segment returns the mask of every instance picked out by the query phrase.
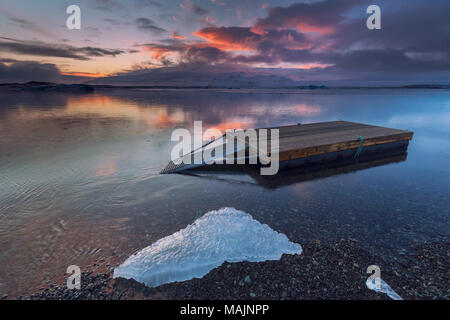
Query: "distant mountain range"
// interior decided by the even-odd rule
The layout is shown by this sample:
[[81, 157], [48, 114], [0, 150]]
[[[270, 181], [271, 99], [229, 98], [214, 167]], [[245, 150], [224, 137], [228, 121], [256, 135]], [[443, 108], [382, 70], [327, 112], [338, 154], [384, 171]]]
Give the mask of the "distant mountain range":
[[201, 87], [224, 88], [289, 88], [298, 86], [301, 84], [287, 77], [274, 75], [275, 74], [249, 74], [242, 72], [231, 72], [209, 73], [194, 70], [186, 71], [180, 71], [174, 68], [163, 68], [159, 69], [138, 71], [121, 75], [99, 78], [85, 83], [97, 85], [144, 86], [169, 87]]
[[384, 83], [381, 81], [370, 83], [364, 83], [354, 80], [333, 81], [307, 80], [295, 80], [288, 75], [278, 75], [269, 71], [254, 73], [220, 69], [220, 71], [211, 72], [207, 72], [203, 69], [193, 69], [187, 70], [169, 67], [166, 68], [139, 70], [108, 77], [99, 78], [85, 82], [87, 84], [95, 85], [147, 87], [164, 88], [227, 88], [232, 89], [259, 88], [276, 89], [287, 88], [310, 89], [324, 89], [328, 87], [339, 88], [416, 88], [439, 89], [450, 89], [450, 84], [410, 83], [388, 82]]
[[[136, 82], [129, 82], [128, 77], [124, 78], [119, 76], [97, 79], [88, 83], [78, 84], [61, 84], [50, 82], [44, 82], [32, 81], [24, 83], [0, 83], [0, 91], [8, 90], [58, 92], [87, 93], [93, 92], [97, 89], [130, 88], [128, 89], [139, 88], [168, 89], [183, 89], [187, 88], [196, 89], [261, 89], [296, 89], [301, 90], [330, 89], [326, 86], [313, 84], [307, 85], [300, 85], [289, 79], [270, 76], [258, 76], [246, 77], [230, 75], [226, 77], [213, 79], [208, 82], [196, 82], [194, 84], [187, 82], [154, 82], [142, 81], [142, 83]], [[332, 86], [331, 89], [450, 89], [450, 85], [442, 84], [413, 84], [415, 85], [391, 86]], [[280, 81], [274, 85], [275, 79]]]

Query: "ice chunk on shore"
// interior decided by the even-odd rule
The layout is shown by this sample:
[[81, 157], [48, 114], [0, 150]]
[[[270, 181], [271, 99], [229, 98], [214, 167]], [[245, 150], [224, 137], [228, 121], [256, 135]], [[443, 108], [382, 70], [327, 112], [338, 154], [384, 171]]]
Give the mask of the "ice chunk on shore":
[[380, 282], [380, 286], [377, 286], [376, 282], [377, 278], [372, 278], [374, 279], [368, 279], [366, 282], [366, 286], [371, 290], [387, 294], [391, 299], [396, 300], [403, 300], [385, 281], [380, 278], [379, 277]]
[[231, 208], [223, 208], [216, 211], [210, 211], [183, 229], [171, 235], [161, 239], [128, 258], [124, 263], [114, 270], [114, 277], [132, 278], [151, 287], [171, 282], [188, 280], [194, 278], [200, 278], [216, 267], [220, 266], [224, 261], [233, 262], [245, 261], [256, 262], [270, 260], [279, 260], [283, 253], [290, 254], [301, 254], [302, 250], [300, 245], [289, 241], [286, 235], [274, 231], [267, 225], [254, 220], [250, 214]]

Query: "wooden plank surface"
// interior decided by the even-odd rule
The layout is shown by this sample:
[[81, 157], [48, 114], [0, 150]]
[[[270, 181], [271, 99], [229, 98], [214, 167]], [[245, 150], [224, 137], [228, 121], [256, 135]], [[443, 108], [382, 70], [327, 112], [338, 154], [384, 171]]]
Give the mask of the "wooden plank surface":
[[361, 143], [358, 136], [364, 137], [364, 146], [376, 145], [407, 140], [411, 140], [413, 133], [408, 131], [344, 121], [334, 121], [301, 125], [267, 128], [270, 129], [279, 129], [279, 147], [280, 161], [288, 160], [351, 149], [355, 149], [359, 147]]
[[[289, 126], [265, 128], [266, 129], [279, 129], [279, 162], [314, 156], [347, 150], [356, 149], [360, 147], [361, 143], [359, 136], [363, 137], [364, 142], [363, 147], [385, 144], [402, 141], [412, 140], [413, 132], [346, 121], [333, 121], [331, 122], [325, 122], [301, 125], [293, 125]], [[182, 170], [185, 165], [175, 165], [171, 162], [162, 172], [170, 172]], [[268, 140], [268, 150], [270, 150], [270, 137]]]

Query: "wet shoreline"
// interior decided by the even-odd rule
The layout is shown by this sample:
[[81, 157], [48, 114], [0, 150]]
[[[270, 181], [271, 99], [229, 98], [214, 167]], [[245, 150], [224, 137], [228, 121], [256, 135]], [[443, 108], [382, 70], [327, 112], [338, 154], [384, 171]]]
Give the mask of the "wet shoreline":
[[202, 278], [162, 285], [155, 288], [150, 288], [133, 280], [119, 279], [112, 279], [113, 269], [104, 273], [82, 272], [81, 290], [69, 290], [63, 285], [53, 284], [38, 293], [28, 296], [18, 297], [18, 299], [43, 300], [89, 300], [93, 299], [108, 300], [144, 299], [155, 300], [183, 299], [204, 300], [272, 299], [277, 300], [327, 299], [390, 300], [387, 295], [369, 290], [365, 285], [368, 275], [366, 269], [368, 265], [375, 264], [381, 268], [381, 276], [404, 300], [417, 299], [448, 299], [450, 291], [449, 284], [449, 275], [447, 269], [450, 244], [433, 243], [412, 248], [414, 254], [409, 253], [395, 261], [389, 261], [373, 253], [359, 248], [354, 241], [342, 240], [330, 245], [323, 245], [319, 241], [303, 244], [304, 252], [300, 255], [283, 255], [279, 261], [227, 263], [215, 268]]

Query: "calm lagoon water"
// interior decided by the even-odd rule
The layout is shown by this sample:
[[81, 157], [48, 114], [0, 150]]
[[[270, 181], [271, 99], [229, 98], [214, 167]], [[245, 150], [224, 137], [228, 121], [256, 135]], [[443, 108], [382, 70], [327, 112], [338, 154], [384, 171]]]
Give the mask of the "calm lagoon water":
[[[253, 218], [286, 235], [290, 240], [301, 244], [308, 241], [332, 242], [341, 239], [352, 239], [360, 246], [394, 258], [413, 244], [450, 241], [450, 90], [346, 90], [308, 91], [267, 91], [109, 90], [87, 95], [47, 93], [1, 92], [0, 98], [0, 293], [12, 295], [27, 294], [46, 286], [48, 280], [62, 279], [67, 267], [73, 264], [100, 271], [120, 264], [131, 254], [183, 228], [207, 212], [224, 207], [233, 207], [251, 214]], [[265, 183], [251, 175], [232, 173], [189, 175], [158, 175], [170, 159], [172, 129], [180, 127], [192, 128], [194, 120], [202, 120], [204, 128], [247, 128], [329, 121], [338, 119], [411, 130], [415, 132], [405, 159], [361, 170], [309, 179], [291, 177], [285, 181], [274, 180]]]

